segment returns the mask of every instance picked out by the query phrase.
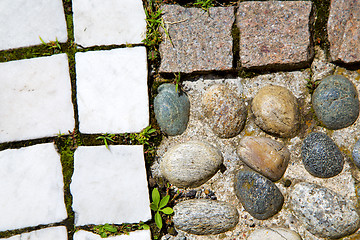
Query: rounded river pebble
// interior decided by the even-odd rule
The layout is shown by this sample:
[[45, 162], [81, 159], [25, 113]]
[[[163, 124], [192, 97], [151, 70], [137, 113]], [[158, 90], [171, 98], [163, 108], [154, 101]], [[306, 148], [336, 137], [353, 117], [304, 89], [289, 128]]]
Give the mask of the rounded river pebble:
[[355, 207], [346, 199], [338, 194], [326, 188], [313, 184], [305, 182], [302, 182], [295, 185], [290, 195], [290, 208], [293, 210], [294, 214], [307, 230], [318, 237], [327, 238], [338, 238], [346, 236], [356, 231], [359, 227], [360, 219]]
[[289, 229], [283, 228], [261, 228], [263, 229], [258, 229], [253, 232], [248, 236], [247, 240], [301, 240], [301, 237], [295, 232]]
[[273, 181], [279, 180], [283, 175], [287, 167], [288, 163], [290, 159], [290, 152], [285, 145], [269, 138], [262, 137], [258, 137], [246, 136], [241, 139], [237, 152], [243, 162], [244, 162], [250, 167]]
[[174, 206], [174, 210], [175, 214], [173, 218], [173, 221], [176, 228], [189, 233], [198, 235], [217, 234], [225, 232], [235, 227], [239, 220], [239, 215], [236, 207], [225, 202], [214, 200], [198, 199], [194, 199], [181, 202]]
[[265, 177], [258, 173], [250, 169], [244, 168], [239, 170], [235, 177], [235, 182], [234, 186], [236, 195], [247, 212], [251, 215], [257, 219], [262, 220], [267, 219], [271, 217], [281, 210], [284, 201], [284, 197], [280, 191], [274, 183]]
[[190, 103], [188, 98], [186, 94], [179, 90], [177, 92], [175, 85], [167, 83], [160, 86], [158, 89], [159, 94], [155, 97], [154, 102], [154, 107], [155, 117], [162, 131], [167, 134], [172, 136], [182, 134], [186, 129], [189, 118], [190, 110]]
[[219, 169], [223, 161], [222, 153], [218, 149], [206, 142], [198, 141], [190, 141], [175, 146], [168, 150], [164, 155], [160, 164], [160, 169], [163, 176], [172, 184], [180, 188], [184, 188], [189, 187], [194, 188], [200, 186], [212, 177]]
[[358, 93], [355, 87], [352, 82], [345, 77], [340, 75], [332, 75], [323, 79], [315, 90], [312, 99], [312, 103], [315, 113], [317, 117], [327, 128], [335, 130], [347, 127], [353, 124], [356, 120], [359, 114], [359, 104]]
[[302, 160], [306, 170], [314, 176], [322, 178], [329, 178], [338, 175], [342, 171], [344, 163], [344, 159], [342, 154], [340, 150], [330, 137], [323, 133], [319, 132], [313, 132], [308, 135], [304, 140], [301, 150]]
[[224, 85], [218, 85], [218, 84], [210, 87], [205, 93], [202, 98], [203, 111], [204, 115], [207, 119], [209, 125], [217, 136], [221, 138], [230, 138], [235, 136], [239, 134], [244, 127], [247, 115], [247, 109], [245, 105], [244, 100], [232, 92], [229, 88]]
[[298, 106], [297, 100], [293, 94], [287, 89], [283, 87], [279, 86], [272, 85], [268, 85], [260, 89], [254, 98], [252, 102], [252, 111], [255, 116], [255, 123], [263, 130], [269, 133], [275, 134], [281, 137], [291, 137], [295, 136], [297, 132], [300, 125], [300, 112]]

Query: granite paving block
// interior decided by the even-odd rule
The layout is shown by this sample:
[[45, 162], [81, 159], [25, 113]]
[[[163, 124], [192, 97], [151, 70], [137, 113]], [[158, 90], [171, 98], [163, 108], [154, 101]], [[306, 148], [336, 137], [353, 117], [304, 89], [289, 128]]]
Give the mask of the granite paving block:
[[75, 213], [75, 225], [78, 226], [90, 224], [98, 224], [113, 223], [115, 224], [145, 222], [151, 218], [149, 195], [148, 190], [147, 179], [143, 151], [143, 146], [113, 145], [108, 149], [104, 146], [81, 146], [75, 151], [74, 158], [74, 171], [70, 187], [73, 198], [73, 209]]
[[52, 227], [34, 231], [27, 233], [25, 233], [8, 238], [2, 238], [0, 239], [9, 240], [66, 240], [68, 239], [67, 235], [67, 231], [66, 227], [62, 226], [58, 227]]
[[66, 133], [75, 127], [74, 113], [71, 95], [71, 83], [69, 73], [68, 59], [66, 54], [53, 55], [53, 56], [37, 58], [0, 63], [1, 86], [0, 91], [0, 100], [1, 104], [0, 109], [0, 142], [16, 141], [55, 136], [60, 133]]
[[180, 72], [187, 73], [203, 71], [222, 70], [231, 70], [233, 65], [233, 41], [231, 32], [235, 17], [234, 14], [234, 7], [215, 7], [209, 9], [209, 13], [199, 8], [186, 8], [176, 5], [162, 5], [163, 19], [169, 36], [162, 31], [163, 40], [160, 46], [161, 63], [159, 71], [165, 73], [175, 73]]
[[42, 44], [40, 37], [46, 42], [58, 40], [60, 42], [67, 42], [67, 29], [62, 1], [60, 0], [0, 0], [0, 22], [1, 26], [0, 31], [0, 50], [3, 50], [15, 48], [25, 47]]
[[313, 19], [312, 8], [312, 3], [309, 1], [274, 1], [268, 2], [255, 1], [251, 2], [240, 2], [237, 14], [237, 25], [240, 31], [240, 59], [242, 67], [251, 69], [252, 68], [272, 69], [301, 68], [308, 66], [314, 54], [310, 31]]
[[75, 42], [83, 47], [88, 47], [97, 45], [128, 44], [126, 43], [135, 44], [140, 43], [145, 38], [146, 32], [146, 27], [145, 14], [141, 0], [109, 0], [105, 1], [91, 0], [72, 0], [73, 8], [74, 28]]
[[145, 47], [136, 47], [132, 48], [125, 48], [102, 51], [92, 51], [80, 53], [76, 53], [77, 95], [80, 132], [85, 133], [114, 133], [139, 132], [149, 124], [148, 96], [147, 81], [147, 60]]
[[[140, 230], [138, 231], [130, 232], [129, 235], [120, 235], [116, 236], [108, 237], [109, 240], [151, 240], [151, 234], [150, 230]], [[96, 234], [82, 230], [78, 231], [74, 234], [74, 240], [102, 240], [103, 238]]]
[[328, 37], [330, 44], [330, 54], [333, 61], [340, 61], [346, 63], [353, 63], [360, 62], [360, 0], [331, 0], [330, 11], [328, 22]]
[[62, 168], [60, 160], [60, 156], [57, 152], [53, 143], [46, 143], [18, 149], [9, 149], [0, 152], [0, 187], [1, 191], [0, 206], [0, 231], [3, 231], [59, 222], [67, 218], [67, 214], [64, 201], [63, 184]]

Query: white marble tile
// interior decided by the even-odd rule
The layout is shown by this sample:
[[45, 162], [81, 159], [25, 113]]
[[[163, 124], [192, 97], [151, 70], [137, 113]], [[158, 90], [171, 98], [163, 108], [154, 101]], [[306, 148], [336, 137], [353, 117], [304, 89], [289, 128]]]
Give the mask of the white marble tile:
[[[8, 238], [6, 238], [6, 240], [66, 240], [68, 239], [67, 235], [67, 231], [66, 227], [62, 226], [58, 226], [60, 227], [52, 227], [38, 230], [27, 233], [25, 233]], [[0, 238], [4, 240], [5, 240], [5, 238]]]
[[109, 150], [104, 146], [81, 146], [76, 149], [74, 156], [74, 172], [70, 187], [73, 198], [73, 209], [75, 213], [75, 225], [78, 226], [90, 224], [100, 224], [111, 223], [115, 224], [144, 222], [151, 219], [151, 215], [146, 172], [142, 146], [111, 145]]
[[60, 42], [67, 42], [67, 29], [63, 7], [62, 0], [0, 0], [0, 21], [1, 25], [0, 30], [0, 50], [24, 47], [42, 44], [39, 36], [46, 42], [58, 40]]
[[59, 222], [67, 218], [67, 214], [64, 201], [62, 168], [60, 160], [60, 156], [57, 152], [53, 143], [46, 143], [18, 149], [11, 149], [0, 151], [0, 187], [1, 191], [0, 204], [0, 231], [3, 231], [28, 227]]
[[146, 32], [146, 27], [145, 14], [141, 0], [109, 0], [105, 1], [91, 0], [73, 0], [74, 33], [75, 37], [75, 42], [83, 47], [86, 47], [98, 45], [110, 45], [114, 44], [118, 45], [128, 43], [133, 44], [140, 43], [145, 38]]
[[0, 63], [1, 88], [0, 89], [0, 142], [15, 141], [46, 137], [55, 136], [60, 132], [64, 133], [75, 128], [74, 112], [71, 97], [71, 84], [67, 56], [65, 53], [52, 56]]
[[[129, 235], [123, 235], [113, 236], [106, 238], [109, 240], [151, 240], [151, 234], [150, 230], [140, 230], [138, 231], [130, 232]], [[102, 238], [98, 235], [93, 233], [81, 230], [74, 234], [74, 240], [101, 240], [104, 238]]]
[[135, 47], [133, 48], [123, 48], [104, 51], [92, 51], [80, 53], [76, 53], [75, 57], [76, 61], [77, 93], [80, 132], [85, 133], [114, 133], [139, 132], [149, 124], [149, 115], [147, 77], [147, 64], [146, 51], [145, 47]]

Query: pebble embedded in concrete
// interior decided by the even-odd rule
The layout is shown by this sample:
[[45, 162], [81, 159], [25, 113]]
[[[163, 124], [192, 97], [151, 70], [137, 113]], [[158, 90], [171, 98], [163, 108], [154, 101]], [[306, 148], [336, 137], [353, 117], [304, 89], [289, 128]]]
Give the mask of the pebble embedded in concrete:
[[286, 228], [261, 228], [254, 231], [248, 236], [247, 240], [296, 240], [301, 240], [301, 238], [296, 232]]
[[137, 223], [141, 221], [145, 222], [151, 219], [150, 205], [146, 173], [144, 156], [143, 155], [143, 146], [115, 145], [111, 145], [108, 150], [105, 146], [82, 146], [78, 147], [74, 154], [74, 171], [70, 187], [71, 193], [73, 197], [73, 203], [72, 207], [75, 213], [75, 225], [78, 226], [93, 224], [98, 225], [108, 223], [120, 224], [125, 223]]
[[173, 218], [174, 224], [176, 228], [189, 233], [197, 235], [208, 235], [219, 234], [225, 232], [234, 228], [237, 224], [239, 220], [239, 215], [236, 207], [228, 203], [220, 201], [213, 200], [197, 199], [187, 200], [179, 203], [174, 206], [174, 210], [175, 214]]
[[335, 239], [350, 235], [358, 229], [360, 225], [360, 219], [356, 209], [349, 200], [346, 199], [337, 193], [318, 185], [305, 182], [300, 182], [294, 186], [290, 195], [290, 207], [300, 222], [304, 225], [307, 230], [318, 237]]
[[240, 133], [244, 127], [247, 116], [247, 108], [245, 105], [244, 99], [234, 93], [234, 92], [224, 85], [214, 85], [207, 89], [202, 98], [203, 112], [208, 124], [216, 135], [221, 138], [229, 138], [234, 137]]
[[163, 176], [172, 184], [180, 188], [184, 188], [188, 187], [193, 188], [200, 186], [214, 176], [219, 169], [223, 161], [223, 157], [221, 152], [217, 148], [206, 142], [193, 140], [175, 146], [168, 150], [163, 157], [160, 164], [160, 169]]

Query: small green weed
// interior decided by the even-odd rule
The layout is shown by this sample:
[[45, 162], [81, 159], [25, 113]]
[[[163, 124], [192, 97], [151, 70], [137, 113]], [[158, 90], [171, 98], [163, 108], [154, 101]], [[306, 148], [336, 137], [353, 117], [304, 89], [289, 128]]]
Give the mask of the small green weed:
[[199, 7], [205, 11], [207, 11], [208, 12], [210, 7], [213, 7], [214, 6], [213, 1], [214, 0], [196, 0], [196, 3], [195, 1], [194, 6]]
[[181, 92], [177, 90], [179, 90], [179, 87], [181, 79], [180, 72], [179, 73], [175, 75], [175, 88], [176, 92]]
[[129, 232], [143, 229], [146, 230], [150, 229], [150, 227], [146, 224], [143, 222], [139, 222], [141, 223], [133, 224], [124, 224], [116, 226], [114, 225], [107, 224], [95, 226], [93, 227], [93, 231], [98, 234], [103, 238], [105, 238], [111, 236], [119, 235], [124, 234], [128, 235], [130, 233]]
[[53, 49], [61, 50], [61, 47], [59, 43], [57, 38], [56, 37], [56, 41], [51, 41], [48, 43], [46, 43], [39, 35], [39, 38], [43, 45], [47, 47], [50, 50], [55, 50]]
[[110, 150], [109, 148], [108, 141], [113, 142], [115, 142], [115, 138], [116, 138], [115, 134], [110, 134], [107, 133], [103, 134], [103, 135], [96, 138], [96, 140], [103, 140], [105, 145], [108, 150]]
[[312, 95], [315, 90], [319, 84], [320, 84], [321, 80], [317, 80], [313, 81], [309, 79], [304, 79], [307, 81], [306, 86], [309, 90], [309, 93]]
[[173, 209], [170, 207], [166, 207], [170, 199], [170, 195], [166, 195], [165, 197], [161, 198], [160, 194], [157, 188], [154, 188], [152, 192], [152, 201], [150, 205], [151, 211], [152, 209], [155, 213], [154, 219], [156, 224], [159, 229], [162, 229], [163, 224], [162, 222], [162, 218], [160, 212], [161, 212], [167, 215], [171, 215], [173, 213]]

